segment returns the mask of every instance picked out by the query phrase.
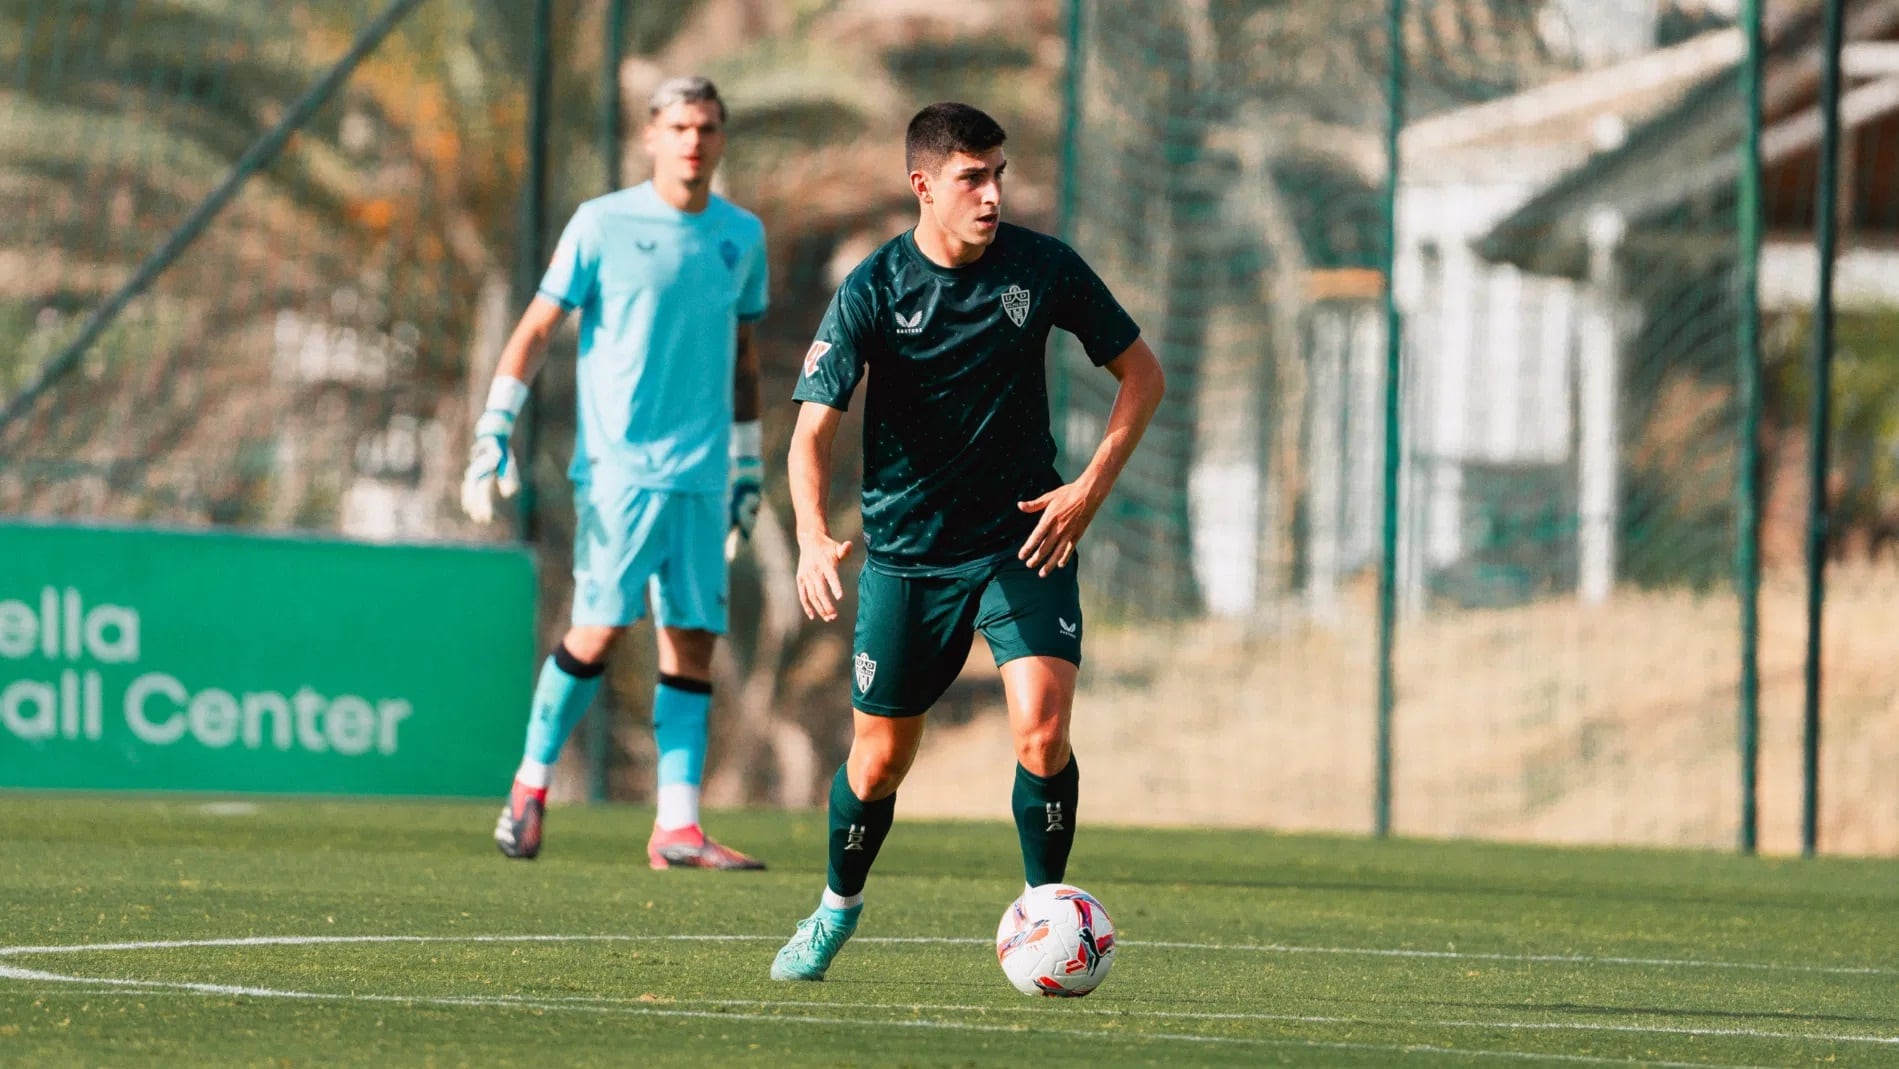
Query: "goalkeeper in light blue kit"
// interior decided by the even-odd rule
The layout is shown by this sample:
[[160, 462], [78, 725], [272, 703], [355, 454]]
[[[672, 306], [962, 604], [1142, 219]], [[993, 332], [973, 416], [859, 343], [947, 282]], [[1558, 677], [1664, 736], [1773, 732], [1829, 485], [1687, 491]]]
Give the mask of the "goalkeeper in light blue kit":
[[725, 107], [711, 81], [681, 77], [663, 83], [652, 96], [642, 142], [653, 163], [652, 181], [585, 202], [568, 223], [538, 291], [501, 355], [462, 489], [464, 509], [479, 523], [493, 519], [496, 493], [508, 497], [519, 485], [509, 438], [549, 338], [569, 311], [581, 312], [577, 373], [578, 429], [570, 474], [576, 498], [573, 625], [542, 667], [532, 701], [525, 753], [494, 834], [501, 852], [514, 859], [538, 855], [551, 767], [599, 687], [609, 649], [652, 599], [658, 638], [658, 678], [652, 709], [658, 757], [657, 817], [647, 854], [653, 868], [759, 869], [763, 863], [710, 840], [699, 825], [699, 794], [707, 745], [713, 649], [727, 625], [727, 540], [750, 535], [761, 499], [759, 364], [750, 326], [767, 308], [768, 280], [764, 230], [758, 218], [710, 191], [711, 179], [725, 147]]

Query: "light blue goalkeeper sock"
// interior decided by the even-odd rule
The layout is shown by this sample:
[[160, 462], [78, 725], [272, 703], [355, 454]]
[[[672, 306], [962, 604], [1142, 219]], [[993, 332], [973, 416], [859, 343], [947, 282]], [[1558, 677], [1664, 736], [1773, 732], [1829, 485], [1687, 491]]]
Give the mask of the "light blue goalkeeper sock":
[[525, 759], [547, 765], [555, 764], [570, 732], [588, 708], [600, 686], [605, 663], [587, 664], [574, 657], [560, 644], [542, 667], [534, 695], [524, 754]]
[[712, 689], [710, 682], [661, 673], [653, 700], [653, 723], [657, 754], [657, 784], [660, 789], [682, 786], [697, 788], [702, 782], [708, 739], [707, 723]]

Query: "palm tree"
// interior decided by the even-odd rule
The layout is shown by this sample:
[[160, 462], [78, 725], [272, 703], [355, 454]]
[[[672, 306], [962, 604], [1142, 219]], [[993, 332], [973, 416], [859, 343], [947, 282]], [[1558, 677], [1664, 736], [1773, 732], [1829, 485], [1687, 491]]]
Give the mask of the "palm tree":
[[[350, 467], [363, 460], [420, 475], [421, 437], [395, 449], [366, 428], [419, 428], [439, 417], [445, 385], [456, 383], [482, 280], [506, 262], [507, 232], [485, 221], [508, 216], [519, 156], [519, 80], [493, 61], [515, 36], [502, 4], [425, 4], [378, 51], [89, 354], [84, 375], [73, 376], [14, 428], [1, 495], [16, 510], [271, 526], [332, 526]], [[0, 281], [14, 327], [31, 324], [0, 374], [9, 386], [70, 336], [75, 321], [118, 285], [346, 46], [371, 10], [319, 5], [284, 10], [232, 0], [144, 0], [117, 5], [0, 4], [0, 37], [11, 43], [7, 67], [23, 76], [6, 90], [5, 214], [0, 249], [38, 265]]]

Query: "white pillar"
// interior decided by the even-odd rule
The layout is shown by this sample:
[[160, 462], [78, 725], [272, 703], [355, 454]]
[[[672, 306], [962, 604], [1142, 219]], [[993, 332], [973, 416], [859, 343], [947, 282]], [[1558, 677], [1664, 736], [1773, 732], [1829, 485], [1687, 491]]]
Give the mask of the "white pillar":
[[1319, 304], [1310, 315], [1308, 395], [1310, 399], [1307, 452], [1308, 522], [1306, 549], [1307, 584], [1305, 593], [1309, 617], [1319, 624], [1336, 625], [1340, 615], [1340, 584], [1342, 561], [1342, 517], [1346, 491], [1343, 431], [1347, 400], [1343, 382], [1351, 340], [1346, 319], [1351, 314]]
[[1610, 595], [1615, 579], [1620, 446], [1618, 420], [1619, 369], [1621, 336], [1618, 308], [1621, 287], [1615, 258], [1627, 225], [1618, 212], [1604, 208], [1593, 213], [1588, 223], [1590, 292], [1581, 310], [1578, 352], [1579, 431], [1579, 598], [1586, 604], [1601, 603]]
[[1481, 423], [1471, 419], [1471, 455], [1495, 462], [1517, 462], [1523, 460], [1521, 416], [1525, 403], [1523, 380], [1534, 371], [1528, 364], [1533, 355], [1523, 345], [1525, 319], [1533, 310], [1521, 273], [1512, 265], [1491, 265], [1483, 275], [1487, 293], [1487, 322], [1480, 324], [1486, 339], [1476, 356], [1472, 387], [1484, 394]]

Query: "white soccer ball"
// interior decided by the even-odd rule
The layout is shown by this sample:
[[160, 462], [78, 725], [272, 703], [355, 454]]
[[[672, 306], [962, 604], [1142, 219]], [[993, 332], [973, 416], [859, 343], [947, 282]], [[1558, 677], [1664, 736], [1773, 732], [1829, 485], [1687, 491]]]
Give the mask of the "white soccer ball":
[[996, 950], [1002, 970], [1012, 985], [1025, 994], [1061, 997], [1081, 997], [1093, 991], [1107, 975], [1114, 959], [1115, 935], [1110, 916], [1097, 898], [1072, 885], [1053, 883], [1029, 888], [1004, 912], [997, 931]]

